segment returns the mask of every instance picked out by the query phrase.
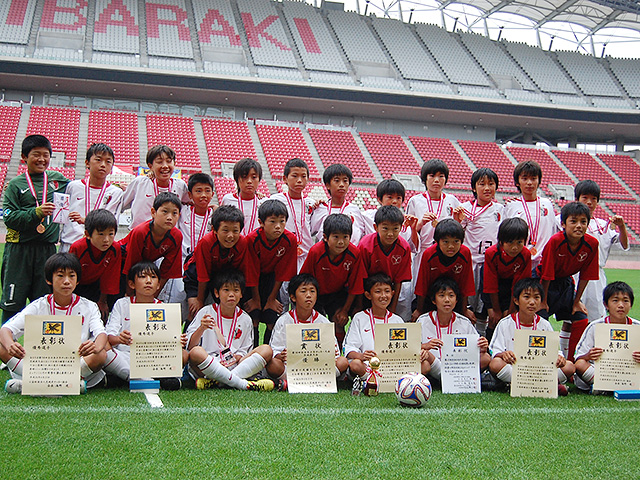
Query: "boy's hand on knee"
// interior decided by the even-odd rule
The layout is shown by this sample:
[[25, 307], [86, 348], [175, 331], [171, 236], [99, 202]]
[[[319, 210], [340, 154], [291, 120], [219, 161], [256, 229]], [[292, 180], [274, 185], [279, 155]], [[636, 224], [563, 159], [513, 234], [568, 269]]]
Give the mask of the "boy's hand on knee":
[[563, 355], [558, 355], [558, 358], [556, 362], [556, 366], [557, 368], [561, 368], [565, 366], [567, 361], [566, 360]]
[[13, 342], [8, 349], [8, 353], [12, 356], [16, 358], [20, 359], [24, 358], [26, 352], [23, 346], [18, 342]]
[[95, 344], [93, 341], [88, 340], [88, 341], [83, 342], [80, 346], [78, 350], [79, 355], [84, 357], [92, 354], [96, 353], [96, 349]]
[[511, 365], [515, 363], [516, 361], [516, 357], [513, 351], [505, 351], [500, 354], [496, 356], [498, 356], [506, 363]]
[[287, 355], [287, 351], [285, 348], [284, 350], [275, 356], [274, 358], [276, 358], [284, 363], [286, 363]]
[[283, 309], [283, 306], [281, 302], [280, 303], [278, 299], [270, 299], [272, 298], [268, 299], [265, 305], [265, 310], [272, 310], [279, 314], [281, 314]]
[[574, 301], [572, 309], [572, 314], [574, 314], [578, 312], [582, 312], [587, 316], [588, 312], [584, 304], [579, 300], [578, 301]]
[[255, 310], [259, 310], [259, 304], [257, 300], [253, 298], [252, 298], [245, 302], [244, 307], [245, 312], [249, 313]]
[[125, 345], [130, 345], [132, 342], [132, 337], [130, 331], [126, 330], [124, 330], [120, 333], [119, 338], [121, 343]]
[[376, 352], [372, 350], [366, 350], [363, 354], [362, 360], [365, 361], [370, 361], [371, 359], [372, 358], [377, 356]]

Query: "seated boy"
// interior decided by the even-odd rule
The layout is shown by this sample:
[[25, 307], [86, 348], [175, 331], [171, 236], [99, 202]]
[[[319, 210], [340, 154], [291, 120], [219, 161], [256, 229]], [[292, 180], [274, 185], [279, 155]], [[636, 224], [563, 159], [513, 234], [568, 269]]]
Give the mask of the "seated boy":
[[323, 223], [327, 216], [334, 213], [344, 214], [351, 218], [352, 224], [352, 230], [351, 243], [358, 245], [360, 240], [364, 234], [364, 220], [360, 210], [357, 206], [346, 201], [346, 197], [349, 187], [353, 180], [353, 176], [351, 170], [346, 166], [342, 164], [333, 164], [327, 167], [323, 175], [323, 181], [329, 193], [329, 199], [328, 203], [319, 205], [313, 213], [311, 217], [311, 229], [312, 235], [317, 235], [317, 238], [322, 238], [323, 234]]
[[109, 308], [107, 301], [107, 295], [117, 295], [119, 291], [119, 285], [122, 266], [122, 250], [119, 242], [114, 241], [117, 230], [117, 219], [108, 209], [98, 209], [89, 212], [84, 220], [85, 237], [73, 243], [70, 248], [70, 253], [76, 255], [80, 261], [82, 269], [81, 279], [78, 283], [75, 293], [97, 303], [105, 320], [108, 316]]
[[[575, 354], [575, 362], [576, 374], [575, 385], [582, 390], [589, 390], [593, 383], [595, 371], [594, 362], [599, 359], [604, 349], [595, 345], [595, 324], [603, 323], [608, 324], [639, 325], [640, 321], [627, 316], [634, 303], [634, 293], [631, 287], [625, 282], [617, 281], [609, 284], [603, 291], [603, 302], [609, 315], [590, 322], [586, 328], [577, 346]], [[632, 354], [635, 361], [640, 364], [640, 351], [634, 351]]]
[[[267, 366], [267, 372], [274, 378], [281, 380], [286, 380], [286, 362], [287, 358], [286, 339], [286, 325], [301, 323], [330, 323], [327, 318], [317, 312], [314, 308], [318, 295], [319, 288], [317, 280], [310, 274], [300, 274], [293, 277], [288, 286], [290, 298], [293, 308], [281, 316], [274, 327], [270, 342], [273, 353], [273, 359]], [[340, 355], [340, 349], [336, 339], [335, 344], [335, 352], [336, 376], [340, 377], [348, 369], [348, 362], [346, 358]]]
[[[556, 319], [563, 322], [560, 337], [560, 346], [564, 356], [571, 361], [577, 343], [588, 322], [588, 313], [581, 300], [582, 295], [588, 282], [598, 279], [599, 265], [598, 261], [599, 251], [597, 239], [587, 233], [590, 217], [589, 207], [579, 202], [570, 202], [561, 209], [561, 219], [563, 231], [552, 236], [546, 246], [539, 266], [535, 273], [540, 277], [543, 290], [543, 298], [540, 315], [547, 319], [551, 314], [556, 314]], [[576, 289], [572, 276], [579, 273], [579, 281]]]
[[317, 304], [317, 310], [327, 316], [336, 326], [336, 337], [341, 346], [345, 335], [345, 329], [355, 297], [363, 293], [363, 280], [365, 273], [359, 248], [350, 243], [351, 229], [352, 224], [350, 218], [343, 214], [331, 214], [325, 219], [323, 227], [323, 242], [316, 243], [311, 249], [299, 273], [307, 273], [315, 277], [319, 285]]
[[45, 277], [53, 292], [35, 300], [13, 317], [0, 330], [0, 358], [7, 366], [12, 378], [6, 382], [5, 389], [8, 393], [20, 393], [22, 389], [22, 360], [26, 353], [24, 347], [17, 340], [24, 335], [25, 317], [29, 315], [59, 315], [82, 316], [81, 343], [78, 348], [81, 368], [80, 372], [84, 387], [89, 388], [96, 386], [104, 379], [104, 373], [101, 369], [106, 359], [105, 347], [107, 343], [107, 337], [98, 307], [95, 303], [73, 293], [81, 274], [81, 266], [76, 256], [70, 253], [56, 253], [47, 260], [44, 266]]
[[187, 332], [189, 355], [189, 373], [195, 381], [198, 389], [213, 388], [217, 382], [236, 389], [263, 391], [282, 390], [286, 389], [286, 383], [265, 379], [254, 381], [246, 380], [262, 371], [272, 358], [272, 349], [266, 344], [253, 349], [253, 332], [251, 319], [239, 306], [244, 286], [243, 274], [234, 269], [228, 268], [217, 274], [215, 281], [214, 294], [220, 303], [206, 306], [199, 311], [188, 327]]
[[596, 238], [599, 244], [599, 279], [590, 281], [587, 285], [583, 294], [583, 302], [591, 320], [597, 319], [605, 315], [605, 306], [600, 300], [601, 293], [607, 285], [607, 280], [604, 268], [608, 260], [611, 249], [615, 245], [625, 251], [629, 251], [629, 241], [625, 221], [621, 215], [614, 215], [608, 220], [593, 217], [600, 198], [600, 188], [594, 180], [583, 180], [576, 185], [574, 191], [576, 200], [587, 205], [590, 211], [591, 215], [587, 233]]
[[348, 359], [351, 376], [364, 378], [367, 372], [367, 367], [371, 358], [377, 356], [375, 349], [375, 324], [382, 323], [403, 323], [402, 319], [387, 309], [394, 295], [394, 286], [390, 277], [383, 273], [375, 273], [364, 280], [365, 297], [371, 302], [371, 308], [356, 313], [352, 319], [344, 342], [344, 356]]
[[411, 282], [411, 248], [405, 239], [399, 236], [404, 222], [404, 216], [398, 207], [390, 206], [382, 206], [376, 211], [374, 224], [375, 232], [362, 238], [359, 246], [362, 256], [365, 271], [368, 276], [378, 273], [383, 273], [389, 276], [396, 287], [389, 307], [390, 312], [396, 312], [400, 293], [403, 282]]
[[484, 301], [488, 308], [487, 338], [490, 340], [498, 321], [510, 313], [516, 313], [516, 308], [513, 298], [513, 287], [521, 278], [531, 278], [531, 255], [528, 249], [524, 246], [528, 237], [528, 226], [524, 220], [516, 217], [503, 220], [498, 230], [498, 244], [492, 246], [486, 251], [483, 272], [483, 289]]
[[[459, 286], [460, 293], [457, 310], [475, 323], [475, 316], [471, 310], [467, 308], [467, 298], [475, 294], [471, 256], [469, 249], [461, 243], [464, 241], [464, 230], [458, 222], [452, 219], [446, 219], [439, 222], [435, 229], [434, 238], [436, 243], [424, 251], [415, 288], [417, 306], [412, 315], [412, 321], [416, 321], [419, 316], [425, 311], [425, 298], [434, 280], [443, 275], [453, 278]], [[433, 307], [427, 307], [430, 311]]]
[[277, 200], [267, 199], [259, 206], [258, 215], [260, 228], [253, 231], [247, 237], [248, 248], [252, 258], [251, 262], [258, 271], [258, 285], [253, 287], [251, 298], [245, 305], [245, 309], [252, 319], [254, 328], [254, 348], [259, 345], [259, 322], [266, 323], [263, 343], [268, 344], [273, 328], [278, 317], [282, 313], [283, 305], [279, 300], [279, 292], [283, 282], [288, 282], [296, 273], [297, 251], [296, 236], [285, 229], [288, 213], [285, 205]]
[[[547, 331], [554, 331], [549, 322], [537, 314], [542, 302], [543, 288], [537, 279], [531, 278], [526, 278], [517, 282], [513, 291], [514, 302], [519, 311], [508, 315], [499, 322], [496, 328], [489, 348], [493, 357], [489, 365], [490, 371], [501, 381], [507, 384], [511, 384], [512, 372], [512, 366], [516, 361], [516, 357], [513, 351], [514, 333], [516, 329]], [[564, 384], [571, 378], [575, 371], [575, 366], [559, 352], [556, 364], [558, 371], [558, 394], [565, 397], [568, 392]]]
[[180, 278], [182, 274], [182, 263], [181, 259], [182, 247], [182, 233], [176, 228], [182, 205], [176, 194], [165, 192], [160, 194], [155, 198], [151, 212], [152, 219], [135, 227], [121, 243], [126, 246], [126, 256], [122, 273], [126, 276], [132, 266], [143, 260], [154, 262], [163, 257], [160, 267], [160, 292], [170, 278]]
[[244, 218], [244, 226], [242, 231], [242, 235], [247, 236], [252, 232], [259, 227], [258, 216], [258, 210], [262, 200], [258, 197], [257, 192], [258, 187], [262, 178], [262, 169], [260, 165], [256, 160], [249, 158], [245, 158], [235, 163], [233, 170], [233, 176], [237, 186], [237, 193], [229, 193], [224, 196], [220, 204], [235, 206], [243, 212]]
[[245, 236], [240, 235], [244, 225], [244, 216], [238, 208], [231, 206], [221, 206], [215, 210], [211, 218], [212, 231], [204, 236], [198, 244], [192, 256], [185, 265], [184, 278], [184, 286], [189, 309], [189, 315], [191, 319], [202, 308], [209, 294], [213, 294], [213, 281], [219, 272], [229, 267], [240, 269], [244, 275], [247, 286], [251, 288], [258, 284], [255, 277], [255, 266], [251, 264]]
[[[451, 278], [443, 276], [436, 279], [431, 285], [428, 293], [431, 301], [435, 307], [435, 311], [431, 311], [420, 316], [417, 321], [421, 324], [422, 338], [422, 352], [421, 356], [423, 360], [422, 373], [440, 382], [441, 378], [442, 358], [441, 349], [443, 345], [442, 334], [476, 334], [477, 331], [469, 319], [454, 312], [457, 300], [460, 296], [460, 291], [457, 283]], [[484, 371], [489, 365], [491, 358], [488, 352], [488, 340], [481, 335], [478, 339], [478, 344], [480, 351], [480, 372]]]
[[[162, 303], [154, 297], [159, 291], [160, 271], [154, 263], [147, 261], [142, 261], [132, 266], [127, 275], [129, 289], [133, 291], [135, 295], [122, 297], [115, 303], [106, 326], [106, 331], [110, 347], [107, 353], [107, 359], [103, 369], [106, 373], [114, 375], [125, 381], [129, 381], [130, 367], [130, 346], [132, 342], [132, 336], [130, 330], [130, 308], [133, 303], [149, 304]], [[165, 390], [178, 390], [181, 386], [180, 378], [165, 377], [159, 379], [161, 388]], [[182, 334], [183, 349], [182, 353], [183, 367], [188, 359], [188, 352], [184, 349], [186, 345], [186, 334]]]

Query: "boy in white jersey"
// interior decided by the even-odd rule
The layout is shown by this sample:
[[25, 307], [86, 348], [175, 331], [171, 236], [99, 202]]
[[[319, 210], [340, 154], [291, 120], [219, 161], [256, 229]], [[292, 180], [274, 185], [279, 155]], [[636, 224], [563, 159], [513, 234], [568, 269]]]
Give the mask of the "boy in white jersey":
[[[507, 316], [498, 323], [494, 332], [490, 346], [492, 357], [489, 367], [490, 371], [501, 381], [507, 384], [511, 384], [512, 372], [512, 366], [516, 361], [516, 357], [513, 351], [515, 329], [525, 329], [543, 331], [553, 331], [551, 324], [536, 313], [541, 307], [544, 291], [539, 281], [534, 278], [526, 278], [517, 282], [513, 290], [514, 302], [518, 308], [518, 312]], [[567, 361], [560, 351], [556, 363], [558, 371], [558, 394], [565, 397], [568, 392], [564, 384], [575, 372], [574, 363]]]
[[[133, 303], [153, 304], [161, 302], [155, 298], [160, 284], [160, 270], [153, 262], [143, 261], [132, 266], [127, 276], [129, 288], [135, 293], [131, 297], [127, 296], [120, 299], [115, 303], [106, 326], [106, 331], [110, 347], [107, 352], [107, 359], [103, 369], [108, 374], [114, 375], [124, 381], [128, 381], [130, 373], [130, 346], [132, 342], [132, 336], [130, 330], [130, 308]], [[161, 389], [166, 390], [178, 390], [182, 386], [179, 378], [168, 377], [159, 379]], [[184, 367], [188, 359], [188, 352], [184, 349], [186, 345], [186, 334], [182, 334], [182, 359]]]
[[[270, 345], [273, 351], [273, 359], [267, 366], [267, 372], [273, 377], [281, 380], [286, 379], [286, 363], [287, 359], [286, 338], [286, 325], [301, 323], [330, 323], [328, 319], [314, 310], [319, 290], [318, 281], [311, 274], [300, 274], [293, 277], [289, 283], [288, 288], [290, 299], [293, 304], [293, 308], [281, 316], [274, 327], [270, 341]], [[348, 362], [346, 358], [340, 355], [340, 351], [337, 340], [335, 340], [335, 354], [336, 376], [340, 377], [348, 368]]]
[[[578, 388], [588, 391], [593, 384], [595, 371], [594, 362], [599, 359], [603, 352], [603, 348], [595, 345], [595, 324], [603, 323], [608, 324], [639, 325], [640, 321], [627, 316], [634, 303], [634, 293], [631, 287], [625, 282], [617, 281], [606, 286], [603, 292], [603, 302], [609, 314], [590, 323], [584, 331], [576, 349], [575, 356], [576, 379], [575, 383]], [[631, 354], [636, 362], [640, 364], [640, 351], [635, 351]]]
[[[429, 290], [429, 297], [437, 309], [419, 316], [417, 322], [421, 324], [422, 338], [422, 355], [426, 360], [422, 365], [422, 373], [429, 376], [439, 382], [441, 378], [441, 349], [443, 345], [442, 334], [477, 334], [476, 329], [468, 318], [454, 312], [457, 301], [460, 296], [460, 290], [458, 284], [451, 278], [442, 276], [435, 280]], [[480, 372], [488, 367], [490, 360], [490, 356], [487, 352], [488, 342], [485, 337], [481, 336], [477, 339], [480, 352]]]
[[255, 381], [246, 380], [262, 371], [265, 366], [269, 366], [272, 356], [272, 349], [267, 345], [261, 345], [253, 350], [253, 327], [251, 317], [239, 308], [245, 278], [238, 270], [228, 269], [221, 272], [216, 278], [214, 293], [219, 302], [206, 306], [199, 311], [188, 327], [187, 332], [189, 355], [189, 373], [196, 382], [196, 388], [201, 389], [214, 388], [218, 382], [234, 389], [259, 391], [286, 390], [286, 383], [282, 382], [277, 383], [270, 379], [262, 379]]
[[344, 343], [344, 355], [349, 363], [349, 371], [351, 376], [365, 378], [370, 358], [378, 356], [375, 350], [375, 324], [382, 323], [403, 323], [402, 318], [388, 311], [387, 308], [391, 302], [394, 294], [392, 278], [383, 273], [376, 273], [364, 280], [365, 297], [371, 302], [371, 307], [355, 314], [351, 321]]
[[551, 203], [548, 199], [539, 197], [537, 192], [542, 179], [542, 169], [537, 162], [531, 160], [519, 163], [515, 168], [513, 173], [515, 186], [522, 193], [521, 197], [508, 203], [504, 209], [504, 218], [520, 217], [525, 220], [529, 228], [529, 238], [525, 246], [531, 251], [532, 270], [540, 263], [544, 248], [552, 235], [558, 231], [558, 226]]
[[143, 175], [136, 177], [128, 186], [124, 193], [122, 211], [131, 208], [132, 219], [129, 229], [131, 230], [142, 223], [151, 220], [151, 210], [154, 200], [159, 193], [167, 192], [176, 194], [182, 203], [189, 203], [188, 190], [186, 183], [182, 180], [171, 178], [175, 168], [175, 152], [169, 147], [165, 145], [156, 145], [149, 150], [146, 157], [146, 162], [153, 175], [153, 179]]
[[69, 251], [71, 244], [84, 237], [84, 224], [87, 213], [99, 209], [105, 209], [113, 213], [117, 219], [120, 213], [124, 193], [122, 189], [107, 182], [106, 178], [111, 172], [114, 162], [114, 152], [108, 145], [101, 143], [94, 143], [89, 148], [86, 154], [85, 164], [89, 172], [89, 177], [84, 179], [71, 181], [67, 186], [65, 193], [69, 195], [69, 221], [62, 226], [60, 241], [60, 251], [64, 252]]
[[214, 189], [214, 185], [213, 180], [210, 175], [203, 173], [195, 173], [190, 176], [188, 182], [188, 195], [191, 204], [183, 204], [180, 217], [177, 226], [183, 235], [182, 250], [182, 262], [184, 264], [188, 256], [194, 252], [198, 243], [207, 233], [211, 231], [211, 216], [215, 207], [210, 206], [213, 197]]
[[471, 179], [471, 187], [475, 200], [465, 202], [455, 210], [454, 219], [459, 220], [465, 231], [464, 244], [470, 249], [472, 257], [474, 279], [477, 295], [468, 298], [471, 310], [476, 314], [476, 328], [481, 335], [485, 335], [487, 324], [487, 309], [490, 305], [485, 306], [482, 299], [483, 283], [483, 277], [482, 273], [484, 265], [485, 253], [489, 248], [497, 242], [498, 229], [501, 222], [504, 206], [495, 202], [495, 195], [499, 182], [497, 174], [489, 168], [480, 168], [473, 173]]
[[347, 215], [351, 219], [352, 225], [352, 230], [351, 243], [358, 245], [360, 240], [364, 234], [364, 220], [360, 209], [346, 200], [349, 187], [353, 180], [353, 176], [351, 170], [346, 166], [342, 164], [332, 164], [327, 168], [323, 174], [323, 181], [329, 193], [330, 198], [328, 202], [320, 204], [312, 214], [310, 222], [312, 235], [319, 239], [323, 239], [323, 222], [329, 214], [340, 213]]
[[70, 253], [57, 253], [50, 257], [44, 265], [46, 282], [51, 286], [53, 293], [36, 299], [8, 321], [0, 330], [0, 358], [5, 363], [12, 377], [5, 385], [5, 390], [9, 393], [20, 393], [22, 388], [22, 360], [26, 353], [24, 347], [17, 341], [24, 333], [26, 315], [58, 315], [83, 316], [81, 343], [77, 350], [80, 356], [81, 377], [88, 389], [97, 385], [104, 379], [104, 373], [101, 369], [106, 359], [105, 347], [107, 343], [107, 337], [97, 304], [73, 293], [81, 274], [81, 265], [76, 256]]
[[449, 170], [445, 162], [438, 159], [431, 159], [423, 164], [420, 175], [422, 181], [425, 185], [427, 191], [422, 194], [413, 196], [407, 203], [406, 213], [418, 218], [416, 229], [419, 233], [419, 249], [415, 256], [412, 269], [413, 273], [412, 290], [415, 290], [415, 285], [424, 251], [433, 244], [435, 227], [440, 220], [447, 218], [452, 218], [454, 210], [460, 205], [458, 199], [452, 195], [442, 192], [448, 180]]
[[[591, 213], [591, 217], [587, 233], [596, 238], [599, 243], [599, 279], [590, 281], [587, 285], [582, 296], [582, 300], [589, 314], [590, 321], [604, 316], [606, 312], [604, 304], [598, 300], [607, 283], [606, 274], [604, 268], [612, 247], [616, 245], [625, 251], [629, 251], [629, 241], [624, 218], [619, 215], [615, 215], [608, 220], [609, 221], [593, 217], [600, 198], [600, 188], [594, 180], [583, 180], [576, 185], [574, 191], [576, 200], [587, 205]], [[577, 285], [578, 280], [576, 276], [575, 280]]]
[[245, 219], [242, 233], [245, 237], [259, 227], [258, 214], [258, 209], [262, 201], [257, 192], [258, 187], [262, 178], [262, 169], [259, 163], [255, 160], [248, 158], [237, 161], [233, 169], [233, 176], [236, 183], [238, 192], [226, 194], [221, 201], [221, 205], [230, 205], [239, 208], [243, 213]]

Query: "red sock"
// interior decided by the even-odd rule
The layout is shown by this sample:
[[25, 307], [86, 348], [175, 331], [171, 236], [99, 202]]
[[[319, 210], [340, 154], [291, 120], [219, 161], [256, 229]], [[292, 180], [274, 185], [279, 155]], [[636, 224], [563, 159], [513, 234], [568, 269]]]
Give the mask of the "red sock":
[[575, 350], [580, 339], [589, 322], [587, 318], [582, 320], [572, 322], [571, 332], [570, 336], [569, 345], [569, 351], [568, 360], [574, 362], [574, 356]]

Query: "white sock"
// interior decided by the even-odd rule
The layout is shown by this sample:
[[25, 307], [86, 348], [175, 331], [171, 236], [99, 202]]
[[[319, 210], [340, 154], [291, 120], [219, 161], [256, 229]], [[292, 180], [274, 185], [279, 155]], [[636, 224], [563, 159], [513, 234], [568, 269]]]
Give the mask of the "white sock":
[[568, 358], [570, 332], [560, 331], [559, 336], [559, 345], [563, 355], [566, 358]]
[[233, 373], [237, 376], [241, 378], [247, 378], [258, 373], [265, 367], [267, 362], [265, 360], [259, 353], [254, 353], [246, 358], [241, 362], [233, 369]]
[[506, 364], [496, 375], [498, 379], [505, 383], [511, 383], [512, 373], [512, 365]]
[[434, 361], [431, 365], [431, 369], [429, 373], [429, 375], [439, 380], [441, 379], [441, 370], [442, 366], [441, 364], [441, 360], [437, 358], [436, 357]]
[[95, 372], [87, 365], [87, 364], [83, 357], [80, 358], [80, 363], [81, 367], [80, 369], [81, 379], [85, 379]]
[[337, 366], [335, 368], [335, 373], [336, 377], [340, 377], [341, 373]]
[[246, 390], [247, 386], [247, 381], [239, 377], [220, 364], [219, 361], [208, 355], [207, 357], [198, 367], [206, 378], [213, 379], [237, 389]]
[[22, 360], [12, 356], [6, 364], [9, 371], [12, 377], [12, 378], [21, 379], [23, 371], [23, 364]]
[[592, 386], [595, 373], [595, 367], [592, 365], [588, 367], [588, 369], [581, 375], [581, 379], [586, 383]]
[[107, 359], [105, 364], [102, 369], [107, 372], [115, 375], [120, 378], [124, 380], [129, 380], [130, 368], [129, 364], [123, 355], [118, 355], [117, 350], [112, 349], [107, 352]]
[[568, 378], [560, 368], [557, 369], [558, 373], [558, 382], [562, 384], [564, 384], [567, 382]]

